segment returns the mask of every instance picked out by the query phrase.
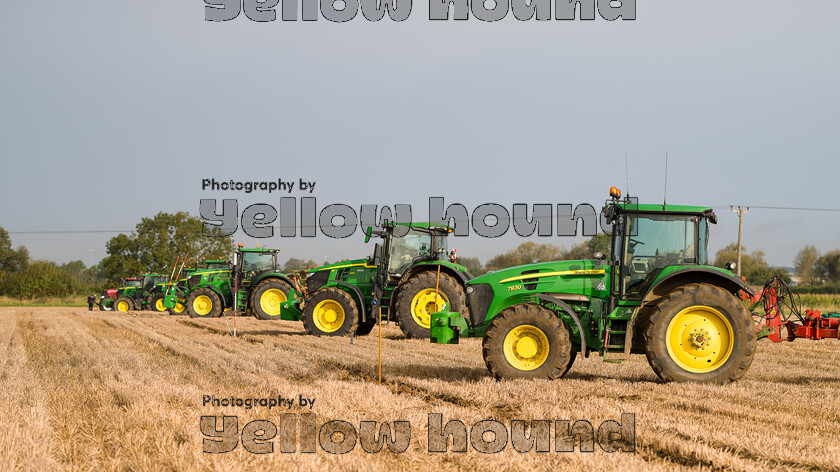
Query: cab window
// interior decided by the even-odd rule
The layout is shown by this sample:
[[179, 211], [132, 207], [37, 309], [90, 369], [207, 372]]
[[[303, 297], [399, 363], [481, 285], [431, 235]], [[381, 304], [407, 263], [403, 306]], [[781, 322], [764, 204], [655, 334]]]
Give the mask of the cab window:
[[411, 230], [404, 236], [392, 238], [390, 253], [390, 264], [391, 272], [400, 275], [410, 266], [416, 256], [430, 256], [432, 253], [432, 234]]
[[242, 270], [246, 273], [257, 272], [274, 268], [274, 256], [272, 253], [252, 252], [245, 252], [242, 257]]
[[656, 215], [628, 215], [626, 219], [626, 233], [623, 239], [622, 292], [627, 298], [637, 298], [644, 294], [652, 282], [664, 267], [676, 265], [693, 265], [698, 263], [698, 223], [701, 218], [694, 216], [670, 215], [666, 216]]

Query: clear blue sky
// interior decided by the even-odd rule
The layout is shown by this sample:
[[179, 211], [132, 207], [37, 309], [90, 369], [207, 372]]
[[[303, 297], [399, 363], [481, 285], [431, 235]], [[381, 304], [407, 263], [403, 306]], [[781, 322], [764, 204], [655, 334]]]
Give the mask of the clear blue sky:
[[[716, 206], [720, 221], [710, 236], [713, 251], [737, 238], [737, 219], [729, 204], [838, 208], [840, 69], [836, 48], [840, 35], [836, 22], [840, 3], [815, 1], [679, 2], [660, 0], [639, 2], [636, 21], [516, 21], [511, 14], [499, 22], [430, 22], [427, 1], [418, 0], [406, 22], [368, 22], [360, 15], [344, 25], [327, 21], [254, 23], [243, 16], [226, 23], [204, 22], [203, 1], [75, 2], [8, 2], [0, 19], [0, 154], [2, 158], [0, 224], [35, 257], [62, 262], [103, 258], [109, 233], [32, 235], [15, 232], [66, 230], [131, 230], [143, 216], [185, 210], [197, 215], [200, 198], [239, 198], [241, 209], [252, 203], [278, 203], [279, 195], [201, 192], [201, 178], [256, 180], [283, 178], [315, 181], [319, 210], [328, 204], [412, 204], [416, 221], [428, 217], [428, 197], [437, 195], [472, 208], [482, 203], [591, 203], [599, 209], [611, 184], [626, 188], [625, 155], [630, 157], [630, 192], [645, 202], [662, 201], [665, 151], [670, 152], [668, 202]], [[798, 250], [810, 242], [823, 251], [840, 247], [840, 213], [753, 210], [745, 218], [744, 240], [748, 251], [762, 249], [771, 264], [789, 266]], [[291, 238], [261, 240], [262, 245], [282, 247], [286, 256], [332, 260], [369, 254], [360, 232], [347, 240]], [[453, 242], [460, 255], [485, 259], [525, 241], [515, 235], [492, 240], [473, 236]], [[569, 246], [578, 240], [553, 236], [539, 241]]]

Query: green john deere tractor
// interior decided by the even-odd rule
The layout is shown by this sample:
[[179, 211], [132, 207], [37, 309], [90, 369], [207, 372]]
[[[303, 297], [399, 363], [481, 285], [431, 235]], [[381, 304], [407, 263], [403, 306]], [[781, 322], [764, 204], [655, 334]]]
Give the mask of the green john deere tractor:
[[[123, 312], [134, 310], [155, 309], [152, 300], [153, 295], [163, 288], [168, 282], [168, 276], [160, 274], [141, 274], [141, 278], [131, 278], [123, 279], [123, 286], [117, 289], [112, 306], [115, 310]], [[102, 303], [106, 300], [102, 298]]]
[[186, 287], [188, 292], [185, 305], [189, 316], [207, 318], [221, 316], [225, 309], [235, 307], [242, 314], [253, 313], [257, 318], [265, 320], [277, 319], [300, 320], [298, 306], [300, 302], [294, 281], [279, 271], [277, 256], [280, 250], [261, 248], [245, 248], [240, 245], [234, 254], [233, 267], [228, 269], [211, 269], [195, 272], [187, 278]]
[[212, 285], [220, 286], [228, 281], [231, 277], [231, 261], [227, 260], [204, 260], [200, 268], [183, 268], [184, 273], [177, 276], [178, 280], [176, 284], [166, 287], [154, 294], [152, 300], [153, 306], [159, 305], [171, 315], [185, 314], [186, 310], [186, 299], [189, 293], [187, 285], [188, 278], [195, 274], [205, 275], [205, 283]]
[[727, 270], [708, 265], [707, 243], [710, 223], [717, 223], [711, 208], [692, 206], [641, 205], [626, 199], [621, 202], [619, 189], [613, 188], [602, 212], [608, 224], [612, 224], [611, 256], [596, 254], [596, 260], [547, 262], [508, 268], [474, 278], [467, 283], [468, 317], [445, 311], [432, 315], [432, 343], [457, 343], [459, 337], [483, 337], [483, 356], [490, 373], [497, 378], [557, 378], [566, 374], [577, 356], [598, 352], [606, 362], [623, 362], [633, 353], [645, 354], [655, 373], [663, 380], [721, 383], [739, 379], [750, 367], [756, 347], [756, 331], [753, 319], [739, 297], [741, 291], [753, 294], [743, 281]]
[[111, 311], [115, 309], [115, 302], [119, 295], [117, 295], [128, 291], [132, 291], [137, 288], [141, 288], [143, 284], [141, 279], [136, 277], [132, 277], [128, 278], [121, 278], [119, 288], [113, 289], [107, 289], [102, 292], [98, 303], [101, 311]]
[[466, 312], [464, 285], [471, 277], [466, 268], [447, 259], [447, 237], [452, 228], [426, 223], [392, 223], [383, 225], [381, 231], [374, 232], [370, 227], [366, 233], [366, 243], [374, 234], [384, 239], [382, 244], [376, 243], [372, 258], [327, 265], [308, 271], [306, 284], [309, 293], [302, 314], [304, 325], [308, 333], [319, 336], [367, 335], [376, 324], [377, 314], [382, 308], [382, 319], [396, 321], [407, 337], [428, 338], [431, 314], [448, 306], [459, 312]]

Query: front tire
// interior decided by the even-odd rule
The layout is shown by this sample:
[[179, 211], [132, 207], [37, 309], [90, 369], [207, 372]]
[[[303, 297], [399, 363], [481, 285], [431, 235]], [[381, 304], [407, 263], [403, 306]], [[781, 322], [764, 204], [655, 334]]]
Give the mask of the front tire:
[[689, 381], [720, 384], [736, 380], [745, 374], [753, 359], [756, 346], [756, 332], [752, 318], [741, 302], [726, 290], [709, 284], [689, 284], [673, 291], [653, 307], [650, 321], [645, 333], [645, 347], [648, 360], [655, 373], [663, 380], [681, 382]]
[[175, 307], [166, 309], [170, 315], [177, 315], [184, 314], [186, 311], [186, 300], [178, 299], [176, 302]]
[[333, 287], [320, 289], [307, 300], [303, 313], [303, 323], [308, 334], [316, 336], [342, 336], [354, 334], [358, 328], [359, 311], [355, 300], [346, 291]]
[[280, 319], [281, 309], [281, 303], [289, 300], [293, 288], [287, 283], [278, 279], [272, 279], [261, 282], [253, 291], [250, 298], [250, 306], [256, 317], [261, 320], [276, 320]]
[[155, 312], [161, 313], [167, 311], [167, 308], [163, 305], [164, 293], [156, 293], [149, 297], [148, 301], [149, 309]]
[[[450, 275], [442, 273], [438, 284], [436, 272], [428, 271], [412, 277], [406, 285], [401, 289], [396, 302], [396, 310], [401, 330], [410, 338], [430, 338], [430, 328], [431, 314], [443, 310], [444, 304], [449, 303], [449, 310], [463, 314], [466, 313], [466, 300], [463, 286]], [[436, 283], [438, 287], [437, 297], [435, 293]]]
[[541, 306], [533, 304], [519, 304], [506, 309], [492, 319], [483, 339], [482, 345], [484, 358], [489, 371], [496, 378], [554, 379], [563, 376], [570, 368], [574, 358], [568, 330], [562, 320], [549, 310]]
[[121, 312], [126, 312], [134, 310], [134, 301], [129, 297], [122, 296], [116, 299], [114, 306], [114, 310]]
[[187, 299], [187, 309], [189, 317], [206, 318], [212, 318], [219, 317], [223, 311], [220, 297], [212, 290], [208, 288], [200, 288], [191, 292]]

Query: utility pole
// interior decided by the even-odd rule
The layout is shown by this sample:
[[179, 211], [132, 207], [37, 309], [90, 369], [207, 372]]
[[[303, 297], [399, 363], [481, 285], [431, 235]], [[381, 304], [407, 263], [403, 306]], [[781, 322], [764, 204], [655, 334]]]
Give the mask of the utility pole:
[[749, 207], [745, 209], [740, 206], [737, 207], [737, 209], [731, 206], [731, 211], [738, 213], [739, 221], [738, 233], [737, 250], [737, 259], [736, 266], [737, 274], [740, 278], [741, 274], [741, 265], [742, 243], [742, 230], [743, 214], [748, 213]]

